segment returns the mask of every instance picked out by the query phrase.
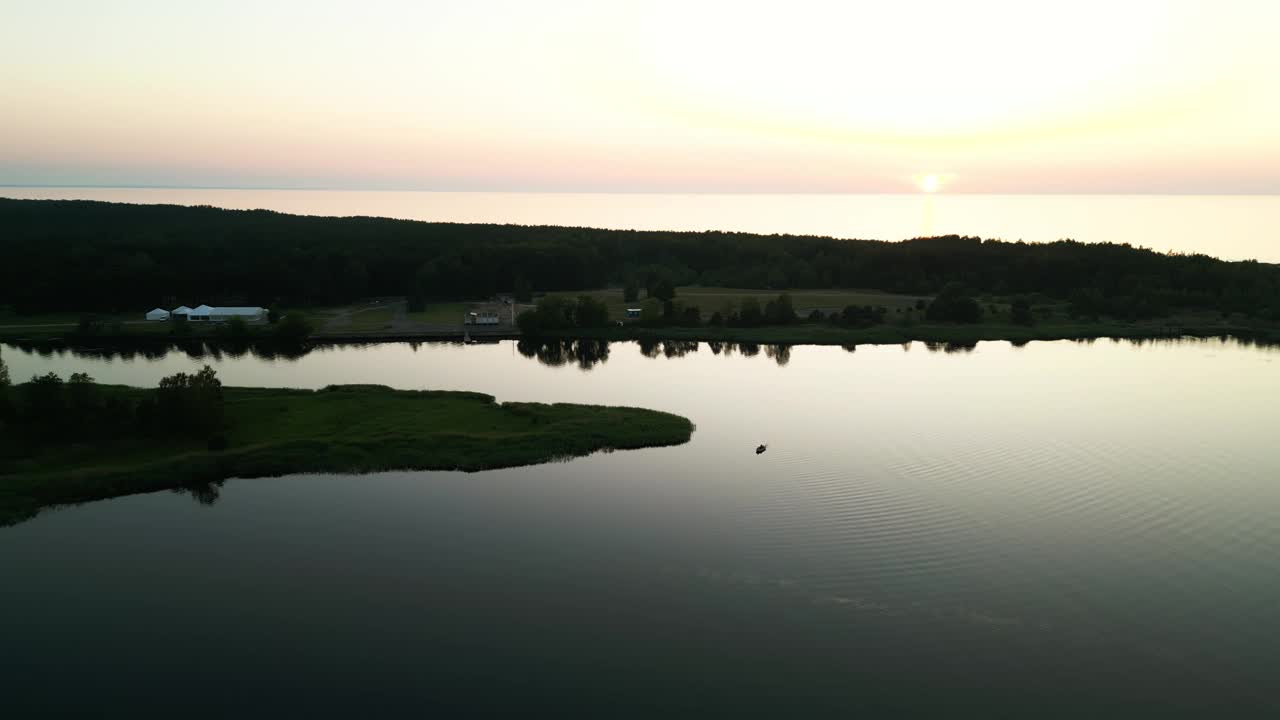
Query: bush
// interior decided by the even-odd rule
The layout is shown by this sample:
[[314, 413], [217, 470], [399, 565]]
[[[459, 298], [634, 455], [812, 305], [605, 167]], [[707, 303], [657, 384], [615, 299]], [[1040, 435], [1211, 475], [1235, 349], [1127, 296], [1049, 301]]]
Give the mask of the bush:
[[928, 307], [926, 311], [926, 319], [935, 322], [976, 323], [982, 321], [983, 309], [977, 300], [967, 294], [962, 286], [955, 282], [946, 286]]
[[845, 307], [838, 317], [834, 316], [836, 323], [844, 327], [863, 328], [883, 324], [887, 308], [873, 306], [850, 305]]
[[275, 325], [273, 336], [277, 341], [287, 345], [300, 345], [308, 339], [313, 331], [311, 323], [303, 316], [296, 313], [288, 313]]
[[764, 312], [766, 325], [784, 325], [794, 323], [797, 319], [792, 300], [790, 296], [784, 293], [766, 304]]

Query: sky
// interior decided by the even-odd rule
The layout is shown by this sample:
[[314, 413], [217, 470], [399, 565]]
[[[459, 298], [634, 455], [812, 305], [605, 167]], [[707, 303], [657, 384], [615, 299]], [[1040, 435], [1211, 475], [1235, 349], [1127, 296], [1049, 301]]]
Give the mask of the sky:
[[981, 193], [1280, 193], [1280, 55], [1274, 41], [1280, 10], [1276, 0], [864, 1], [647, 0], [643, 2], [556, 0], [433, 2], [429, 0], [175, 2], [171, 0], [0, 0], [0, 184], [536, 191], [889, 193], [928, 190]]

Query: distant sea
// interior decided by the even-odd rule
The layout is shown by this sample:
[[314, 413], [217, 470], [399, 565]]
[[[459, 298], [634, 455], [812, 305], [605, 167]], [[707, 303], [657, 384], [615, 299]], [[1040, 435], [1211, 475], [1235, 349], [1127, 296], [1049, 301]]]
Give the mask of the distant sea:
[[861, 239], [898, 240], [923, 236], [956, 234], [1043, 243], [1066, 238], [1087, 242], [1120, 242], [1167, 252], [1203, 253], [1227, 259], [1253, 259], [1280, 263], [1280, 195], [969, 195], [965, 194], [851, 195], [827, 194], [620, 194], [216, 189], [25, 187], [0, 187], [0, 197], [82, 199], [137, 203], [199, 204], [242, 209], [264, 208], [288, 213], [335, 216], [363, 215], [450, 222], [585, 226], [624, 229], [671, 230], [713, 230], [816, 235]]

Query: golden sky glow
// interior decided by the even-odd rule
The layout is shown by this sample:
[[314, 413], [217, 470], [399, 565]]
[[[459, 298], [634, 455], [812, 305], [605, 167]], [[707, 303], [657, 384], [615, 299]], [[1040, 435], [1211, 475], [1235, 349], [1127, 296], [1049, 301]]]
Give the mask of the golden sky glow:
[[1070, 3], [982, 0], [963, 2], [754, 2], [742, 0], [387, 2], [181, 2], [45, 0], [7, 5], [0, 37], [0, 183], [190, 185], [437, 189], [846, 192], [918, 192], [928, 184], [946, 192], [1280, 192], [1280, 60], [1273, 46], [1280, 5], [1272, 0], [1080, 0]]

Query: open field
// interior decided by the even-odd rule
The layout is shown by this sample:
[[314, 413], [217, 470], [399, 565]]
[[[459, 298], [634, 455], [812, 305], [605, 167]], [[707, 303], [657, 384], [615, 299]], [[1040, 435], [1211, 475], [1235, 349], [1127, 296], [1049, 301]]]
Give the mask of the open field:
[[[208, 452], [201, 441], [129, 435], [108, 444], [54, 445], [34, 456], [0, 459], [0, 524], [31, 516], [42, 507], [219, 481], [231, 477], [262, 477], [304, 472], [368, 472], [393, 469], [476, 470], [533, 464], [610, 449], [627, 449], [678, 444], [688, 441], [694, 427], [687, 419], [667, 413], [634, 408], [560, 404], [496, 403], [492, 396], [462, 392], [395, 391], [381, 386], [335, 386], [320, 391], [242, 388], [224, 388], [228, 450]], [[108, 385], [103, 392], [139, 400], [147, 390]]]
[[[884, 306], [892, 312], [899, 308], [911, 308], [920, 299], [929, 300], [929, 296], [899, 295], [869, 290], [766, 290], [712, 287], [688, 286], [676, 288], [676, 301], [699, 307], [705, 320], [715, 312], [738, 307], [743, 300], [749, 297], [756, 298], [762, 305], [784, 292], [791, 295], [796, 312], [803, 316], [815, 309], [820, 309], [825, 313], [839, 310], [849, 305], [863, 305]], [[643, 290], [640, 299], [633, 302], [625, 302], [622, 287], [601, 290], [556, 292], [549, 294], [570, 297], [586, 295], [602, 301], [608, 306], [611, 318], [619, 320], [625, 318], [624, 310], [629, 307], [640, 307], [645, 302]]]
[[355, 331], [370, 331], [390, 328], [396, 316], [396, 309], [391, 307], [381, 306], [358, 311], [346, 316], [346, 322], [342, 324], [345, 329]]
[[469, 310], [471, 303], [463, 302], [438, 302], [427, 304], [424, 310], [419, 312], [406, 312], [405, 316], [409, 321], [436, 325], [462, 325], [465, 315]]

